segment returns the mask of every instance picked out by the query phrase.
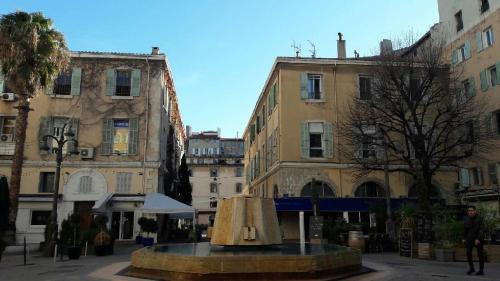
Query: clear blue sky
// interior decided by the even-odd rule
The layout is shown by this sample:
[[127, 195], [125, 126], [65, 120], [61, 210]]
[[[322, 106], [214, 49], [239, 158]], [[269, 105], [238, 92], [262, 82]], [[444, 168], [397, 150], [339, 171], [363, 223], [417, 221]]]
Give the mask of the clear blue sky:
[[384, 38], [395, 38], [411, 30], [420, 36], [438, 21], [437, 0], [325, 0], [321, 1], [289, 0], [201, 0], [125, 1], [87, 0], [83, 1], [53, 0], [0, 0], [0, 14], [21, 10], [28, 11], [40, 11], [53, 20], [57, 29], [64, 33], [71, 50], [128, 52], [149, 53], [152, 46], [158, 46], [169, 58], [179, 99], [184, 124], [192, 126], [194, 131], [221, 128], [223, 137], [233, 137], [242, 134], [276, 56], [293, 56], [293, 51], [290, 46], [294, 40], [303, 47], [302, 56], [309, 55], [307, 39], [315, 43], [318, 57], [335, 57], [337, 32], [342, 31], [346, 40], [348, 56], [352, 56], [354, 49], [362, 55], [372, 55], [378, 47], [379, 41]]

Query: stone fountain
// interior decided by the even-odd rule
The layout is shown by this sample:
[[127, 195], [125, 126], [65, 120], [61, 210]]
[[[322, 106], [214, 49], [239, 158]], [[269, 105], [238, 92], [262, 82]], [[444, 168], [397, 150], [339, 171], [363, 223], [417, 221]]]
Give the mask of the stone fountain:
[[159, 245], [151, 247], [145, 247], [132, 253], [130, 272], [131, 276], [160, 280], [268, 280], [272, 279], [281, 280], [329, 280], [361, 272], [361, 255], [358, 250], [331, 244], [309, 244], [291, 243], [283, 244], [273, 199], [254, 197], [235, 197], [219, 200], [214, 225], [211, 242]]

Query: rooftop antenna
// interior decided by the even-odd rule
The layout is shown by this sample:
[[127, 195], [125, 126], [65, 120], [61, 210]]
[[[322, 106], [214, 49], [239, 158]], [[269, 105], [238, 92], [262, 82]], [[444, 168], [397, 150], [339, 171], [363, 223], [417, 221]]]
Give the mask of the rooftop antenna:
[[293, 44], [291, 46], [294, 50], [296, 57], [298, 58], [301, 51], [301, 47], [300, 45], [296, 45], [295, 39], [294, 41], [293, 39]]
[[309, 40], [307, 40], [312, 47], [312, 50], [308, 50], [311, 52], [311, 56], [312, 58], [316, 58], [316, 51], [315, 44], [313, 43]]

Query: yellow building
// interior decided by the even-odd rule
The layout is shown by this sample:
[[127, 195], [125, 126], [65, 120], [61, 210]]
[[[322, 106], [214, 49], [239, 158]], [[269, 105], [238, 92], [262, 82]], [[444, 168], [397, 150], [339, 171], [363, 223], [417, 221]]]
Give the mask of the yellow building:
[[450, 1], [438, 0], [440, 23], [430, 34], [435, 37], [440, 36], [446, 40], [448, 53], [447, 58], [455, 71], [462, 73], [465, 78], [463, 82], [465, 88], [472, 86], [475, 90], [466, 92], [483, 102], [486, 106], [481, 122], [485, 123], [484, 128], [485, 132], [481, 134], [489, 144], [488, 151], [484, 151], [461, 163], [460, 178], [461, 185], [460, 196], [464, 203], [481, 201], [483, 205], [488, 205], [492, 208], [500, 210], [500, 188], [499, 184], [500, 178], [500, 45], [498, 41], [500, 37], [500, 0], [484, 0], [480, 1], [460, 0]]
[[[339, 58], [277, 57], [257, 102], [244, 133], [245, 149], [244, 165], [247, 176], [246, 191], [255, 196], [274, 197], [285, 239], [299, 239], [299, 211], [311, 212], [310, 196], [313, 184], [318, 185], [320, 189], [322, 215], [341, 217], [352, 223], [359, 223], [375, 227], [376, 219], [370, 212], [370, 204], [383, 204], [386, 191], [383, 172], [373, 172], [362, 178], [353, 177], [353, 164], [342, 152], [343, 141], [338, 132], [343, 116], [348, 104], [355, 95], [360, 95], [360, 84], [371, 86], [368, 82], [370, 72], [377, 66], [377, 62], [369, 59], [345, 57], [345, 41], [339, 40]], [[411, 177], [403, 173], [393, 172], [390, 176], [390, 186], [391, 204], [393, 208], [416, 196], [415, 185]], [[457, 171], [450, 168], [442, 171], [434, 177], [435, 195], [451, 203], [455, 203], [455, 186], [457, 182]]]
[[[60, 222], [73, 212], [79, 212], [84, 219], [83, 227], [89, 226], [92, 213], [101, 212], [109, 217], [109, 226], [115, 239], [133, 239], [139, 231], [137, 220], [142, 214], [140, 210], [146, 193], [161, 192], [170, 187], [166, 177], [175, 178], [184, 143], [184, 134], [171, 73], [166, 56], [159, 53], [158, 47], [150, 54], [105, 53], [93, 52], [71, 52], [71, 66], [55, 80], [54, 85], [32, 100], [25, 147], [25, 158], [20, 191], [16, 232], [18, 243], [25, 237], [30, 244], [42, 241], [45, 225], [50, 214], [55, 173], [55, 142], [42, 140], [45, 135], [59, 136], [67, 131], [69, 126], [76, 136], [80, 154], [76, 156], [67, 154], [63, 162], [59, 190], [58, 218]], [[0, 149], [0, 174], [9, 177], [16, 134], [13, 127], [17, 113], [15, 93], [10, 91], [4, 80], [0, 79], [0, 90], [3, 94], [0, 103], [0, 122], [1, 126]], [[47, 145], [51, 149], [47, 151], [40, 149]], [[64, 152], [70, 152], [70, 148], [66, 147]]]

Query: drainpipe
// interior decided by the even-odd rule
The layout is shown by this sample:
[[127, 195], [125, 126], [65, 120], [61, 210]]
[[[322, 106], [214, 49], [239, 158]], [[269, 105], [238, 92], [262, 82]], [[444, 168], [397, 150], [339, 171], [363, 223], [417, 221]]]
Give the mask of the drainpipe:
[[[334, 110], [335, 112], [335, 121], [338, 129], [339, 122], [339, 118], [338, 114], [339, 110], [338, 102], [337, 83], [336, 77], [337, 67], [337, 61], [336, 63], [335, 61], [333, 70], [334, 80], [334, 89], [335, 105], [336, 109]], [[340, 197], [344, 196], [343, 195], [342, 180], [342, 170], [343, 169], [339, 168], [339, 187]], [[340, 162], [341, 159], [340, 150], [339, 134], [337, 133], [335, 137], [336, 137], [337, 141], [335, 142], [337, 143], [336, 147], [337, 152], [336, 154]]]
[[149, 99], [150, 77], [150, 70], [149, 59], [149, 55], [147, 55], [145, 61], [146, 59], [147, 69], [147, 75], [146, 96], [146, 117], [145, 128], [146, 126], [145, 132], [143, 158], [142, 164], [143, 172], [142, 187], [144, 195], [145, 193], [146, 171], [146, 167], [145, 167], [148, 144], [149, 137], [148, 133], [149, 133]]

